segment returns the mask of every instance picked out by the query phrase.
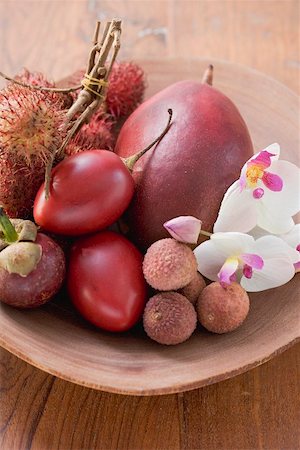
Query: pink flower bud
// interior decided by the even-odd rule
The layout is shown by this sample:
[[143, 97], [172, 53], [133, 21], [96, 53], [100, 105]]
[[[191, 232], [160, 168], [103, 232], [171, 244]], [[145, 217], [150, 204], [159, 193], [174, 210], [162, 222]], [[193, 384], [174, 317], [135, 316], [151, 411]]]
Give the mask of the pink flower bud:
[[196, 244], [198, 240], [201, 229], [202, 222], [198, 219], [192, 216], [179, 216], [164, 223], [163, 225], [172, 237], [178, 241], [185, 243]]

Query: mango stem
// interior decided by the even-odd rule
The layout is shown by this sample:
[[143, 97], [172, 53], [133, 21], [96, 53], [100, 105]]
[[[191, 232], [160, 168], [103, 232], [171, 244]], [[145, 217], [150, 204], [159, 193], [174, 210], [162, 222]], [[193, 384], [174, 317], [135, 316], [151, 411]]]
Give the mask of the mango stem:
[[165, 128], [161, 134], [149, 145], [144, 149], [137, 153], [127, 158], [121, 158], [124, 163], [127, 167], [130, 172], [132, 172], [134, 166], [137, 161], [150, 149], [156, 144], [159, 143], [168, 131], [171, 125], [171, 122], [173, 113], [172, 109], [168, 109], [169, 119], [168, 117], [168, 122]]

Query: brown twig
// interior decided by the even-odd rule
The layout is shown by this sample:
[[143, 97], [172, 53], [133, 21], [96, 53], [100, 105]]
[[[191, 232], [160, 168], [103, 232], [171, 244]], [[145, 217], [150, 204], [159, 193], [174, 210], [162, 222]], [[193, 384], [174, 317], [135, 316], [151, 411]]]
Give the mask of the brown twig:
[[212, 64], [211, 63], [205, 71], [201, 82], [204, 84], [212, 85], [213, 83], [213, 72], [214, 68]]
[[82, 85], [75, 86], [67, 88], [54, 88], [39, 86], [29, 84], [16, 80], [12, 78], [0, 71], [0, 76], [8, 81], [9, 81], [20, 86], [37, 90], [42, 91], [58, 93], [67, 93], [74, 92], [82, 88]]
[[[100, 45], [99, 55], [92, 69], [88, 73], [89, 77], [100, 80], [107, 80], [107, 70], [105, 67], [105, 62], [113, 44], [116, 38], [116, 34], [120, 36], [121, 30], [121, 20], [113, 20], [110, 24], [108, 30], [106, 26]], [[72, 106], [67, 113], [67, 117], [69, 121], [73, 119], [77, 114], [81, 114], [86, 108], [86, 107], [94, 101], [95, 96], [88, 88], [83, 88], [74, 104]], [[104, 89], [99, 83], [99, 87], [96, 93], [100, 96], [98, 106], [102, 103], [101, 99], [101, 95], [103, 95]], [[117, 46], [114, 50], [113, 58], [115, 59], [117, 53], [119, 48]], [[92, 86], [94, 89], [94, 84]]]
[[[79, 116], [74, 122], [64, 141], [53, 157], [49, 162], [46, 169], [45, 180], [45, 197], [49, 198], [51, 175], [51, 171], [54, 161], [57, 156], [61, 158], [64, 156], [64, 151], [71, 139], [81, 127], [85, 123], [87, 123], [93, 114], [99, 107], [105, 98], [106, 90], [105, 86], [120, 47], [121, 20], [114, 20], [106, 25], [100, 44], [97, 42], [100, 28], [100, 22], [97, 22], [93, 40], [93, 47], [89, 56], [87, 71], [88, 77], [99, 81], [99, 85], [91, 80], [90, 85], [85, 85], [79, 94], [77, 99], [67, 113], [67, 126], [75, 117]], [[113, 53], [107, 68], [104, 66], [111, 48], [113, 48]], [[96, 58], [97, 53], [99, 53], [98, 57]]]

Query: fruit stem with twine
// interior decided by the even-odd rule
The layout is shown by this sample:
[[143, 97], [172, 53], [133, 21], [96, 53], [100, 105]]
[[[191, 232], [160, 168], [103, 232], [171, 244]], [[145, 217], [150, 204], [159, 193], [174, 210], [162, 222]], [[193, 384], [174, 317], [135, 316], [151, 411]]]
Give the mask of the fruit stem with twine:
[[137, 153], [129, 157], [125, 158], [120, 158], [126, 166], [131, 173], [135, 164], [144, 154], [156, 144], [158, 144], [163, 138], [170, 128], [171, 126], [171, 122], [173, 113], [172, 109], [168, 109], [169, 119], [168, 117], [168, 122], [165, 128], [161, 134], [149, 145], [145, 148]]
[[[84, 123], [88, 123], [91, 117], [105, 99], [109, 76], [120, 48], [121, 25], [122, 21], [114, 18], [111, 22], [107, 22], [100, 41], [98, 40], [101, 23], [97, 21], [93, 39], [93, 46], [89, 55], [86, 73], [80, 86], [76, 86], [67, 88], [51, 88], [40, 86], [35, 86], [18, 81], [0, 72], [0, 76], [9, 81], [18, 85], [29, 88], [42, 91], [62, 93], [67, 93], [82, 89], [77, 99], [66, 114], [66, 128], [76, 118], [68, 132], [67, 135], [60, 148], [55, 150], [50, 156], [45, 169], [45, 197], [49, 198], [49, 191], [52, 168], [55, 158], [63, 158], [65, 149], [71, 139]], [[109, 63], [105, 65], [111, 49], [112, 49], [112, 55]]]
[[1, 206], [0, 209], [0, 230], [2, 231], [4, 238], [5, 241], [10, 244], [18, 241], [18, 234], [15, 229], [15, 228], [5, 213], [3, 208]]
[[[100, 43], [98, 39], [100, 28], [100, 22], [97, 20], [93, 41], [93, 47], [90, 52], [86, 74], [82, 82], [83, 88], [79, 94], [77, 99], [67, 113], [67, 123], [71, 122], [76, 115], [81, 114], [75, 121], [58, 151], [51, 155], [51, 157], [46, 167], [45, 176], [45, 198], [49, 198], [51, 176], [51, 172], [55, 157], [63, 158], [65, 149], [71, 139], [84, 123], [88, 123], [91, 117], [105, 99], [109, 76], [120, 48], [121, 20], [114, 19], [110, 22], [107, 22]], [[112, 56], [106, 68], [105, 64], [107, 58], [112, 47]]]

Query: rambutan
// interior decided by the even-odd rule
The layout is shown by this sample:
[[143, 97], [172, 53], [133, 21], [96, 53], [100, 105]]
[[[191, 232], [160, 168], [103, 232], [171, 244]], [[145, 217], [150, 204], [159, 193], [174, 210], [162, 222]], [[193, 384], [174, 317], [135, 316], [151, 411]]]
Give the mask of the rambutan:
[[0, 92], [0, 202], [11, 217], [26, 217], [30, 216], [35, 196], [38, 189], [44, 178], [45, 167], [54, 153], [59, 149], [66, 134], [65, 123], [65, 114], [61, 109], [60, 100], [51, 93], [22, 87], [15, 84], [9, 84], [7, 88]]
[[[54, 83], [49, 81], [44, 74], [40, 72], [30, 71], [24, 67], [21, 72], [14, 77], [14, 80], [19, 81], [32, 86], [38, 86], [43, 87], [52, 88], [56, 87]], [[64, 93], [48, 92], [49, 97], [50, 99], [50, 94], [58, 107], [60, 103], [61, 109], [66, 109], [70, 108], [73, 102], [73, 98], [71, 93]]]
[[[106, 108], [107, 112], [117, 119], [121, 117], [126, 117], [130, 115], [143, 100], [146, 86], [146, 80], [144, 72], [142, 68], [133, 62], [115, 62], [113, 66], [109, 79], [109, 83], [106, 95]], [[64, 84], [66, 87], [78, 85], [84, 77], [86, 71], [81, 69], [76, 71], [66, 79]], [[76, 100], [78, 92], [72, 94]]]
[[144, 70], [136, 64], [131, 62], [121, 62], [119, 63], [114, 63], [109, 79], [109, 85], [106, 98], [107, 111], [116, 118], [129, 116], [143, 100], [146, 84]]
[[90, 122], [82, 126], [82, 127], [75, 137], [70, 142], [65, 151], [66, 155], [70, 155], [81, 151], [93, 149], [105, 149], [112, 150], [114, 146], [115, 140], [113, 133], [114, 120], [110, 115], [104, 112], [101, 107], [91, 118]]
[[35, 86], [50, 87], [50, 88], [55, 86], [54, 83], [50, 82], [41, 72], [32, 72], [25, 68], [23, 68], [21, 72], [14, 77], [15, 80], [18, 81]]

